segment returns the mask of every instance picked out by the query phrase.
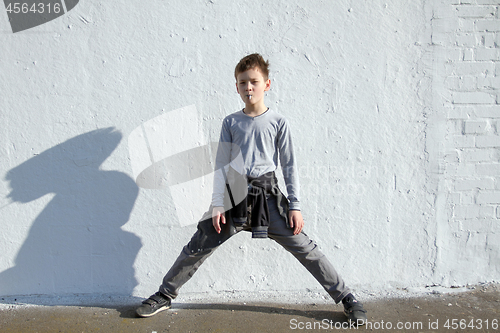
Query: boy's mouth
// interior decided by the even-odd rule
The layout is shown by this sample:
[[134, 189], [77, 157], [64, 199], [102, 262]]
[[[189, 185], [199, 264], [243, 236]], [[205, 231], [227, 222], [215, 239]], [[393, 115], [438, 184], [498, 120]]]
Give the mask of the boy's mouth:
[[252, 97], [252, 95], [246, 95], [248, 99], [251, 99]]

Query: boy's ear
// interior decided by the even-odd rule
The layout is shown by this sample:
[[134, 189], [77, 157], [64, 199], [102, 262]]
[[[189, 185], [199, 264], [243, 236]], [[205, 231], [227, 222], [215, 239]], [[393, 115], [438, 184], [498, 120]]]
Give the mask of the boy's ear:
[[236, 89], [237, 93], [239, 93], [238, 82], [236, 82], [235, 85], [236, 85]]
[[266, 86], [264, 91], [269, 91], [270, 89], [271, 84], [271, 80], [269, 78], [265, 83]]

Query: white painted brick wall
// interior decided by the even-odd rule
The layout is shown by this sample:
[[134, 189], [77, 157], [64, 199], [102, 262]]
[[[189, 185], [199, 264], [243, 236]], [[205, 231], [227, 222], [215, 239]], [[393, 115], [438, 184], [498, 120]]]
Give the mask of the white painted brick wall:
[[[462, 122], [462, 133], [457, 133], [455, 126], [448, 126], [447, 134], [442, 136], [444, 151], [457, 151], [459, 157], [457, 160], [446, 158], [446, 153], [437, 158], [446, 160], [445, 172], [438, 176], [443, 192], [451, 191], [446, 197], [447, 204], [437, 208], [441, 212], [442, 219], [436, 220], [443, 233], [438, 236], [438, 253], [447, 253], [452, 248], [458, 264], [469, 265], [469, 269], [476, 271], [475, 277], [478, 281], [495, 276], [490, 272], [498, 272], [500, 263], [494, 261], [498, 256], [489, 256], [490, 251], [498, 251], [498, 245], [492, 245], [487, 238], [500, 233], [500, 194], [499, 189], [500, 163], [500, 138], [497, 128], [500, 115], [499, 96], [500, 25], [499, 14], [500, 1], [486, 0], [455, 1], [443, 1], [435, 5], [433, 29], [437, 34], [434, 54], [436, 61], [444, 66], [444, 70], [435, 73], [438, 77], [444, 74], [444, 85], [435, 87], [436, 93], [445, 96], [451, 96], [450, 100], [442, 97], [435, 105], [435, 113], [442, 115], [442, 122]], [[462, 283], [466, 278], [463, 272], [453, 272], [455, 268], [447, 262], [451, 258], [443, 256], [438, 264], [436, 280], [450, 284]], [[482, 266], [471, 266], [471, 255], [468, 250], [484, 248], [475, 255]], [[449, 56], [450, 52], [457, 52], [458, 47], [461, 55], [459, 59]], [[472, 232], [480, 236], [471, 238], [465, 235]]]
[[490, 178], [484, 178], [482, 179], [458, 179], [454, 180], [454, 190], [457, 191], [468, 191], [472, 189], [483, 189], [481, 190], [487, 189], [491, 190], [495, 189], [495, 183], [494, 179]]
[[464, 134], [481, 134], [485, 133], [488, 129], [489, 128], [489, 124], [487, 120], [468, 120], [464, 122]]
[[[10, 182], [0, 182], [0, 295], [27, 294], [118, 294], [150, 296], [197, 226], [181, 226], [170, 190], [139, 190], [136, 198], [126, 137], [147, 120], [195, 103], [205, 140], [217, 140], [222, 118], [243, 106], [234, 90], [233, 65], [245, 54], [258, 51], [271, 61], [272, 86], [267, 96], [268, 105], [286, 116], [292, 126], [300, 168], [306, 232], [316, 240], [352, 289], [373, 290], [440, 284], [448, 286], [500, 280], [500, 201], [500, 59], [500, 0], [450, 0], [317, 2], [305, 0], [237, 2], [231, 0], [154, 2], [154, 9], [142, 1], [81, 1], [71, 13], [25, 33], [11, 35], [5, 15], [0, 15], [0, 96], [0, 178], [10, 173]], [[293, 257], [271, 241], [256, 242], [245, 235], [239, 235], [213, 254], [180, 293], [216, 293], [230, 290], [287, 292], [321, 288]], [[85, 144], [92, 130], [113, 126], [122, 138], [104, 162], [93, 160], [95, 144]], [[107, 186], [106, 179], [119, 188]]]
[[477, 164], [476, 167], [477, 174], [481, 176], [481, 175], [492, 176], [500, 176], [500, 164], [498, 163], [484, 163], [480, 164]]
[[[180, 222], [170, 189], [156, 190], [140, 189], [132, 206], [127, 200], [127, 190], [117, 191], [98, 201], [94, 192], [107, 193], [97, 175], [112, 180], [117, 175], [133, 184], [127, 140], [132, 131], [151, 119], [188, 105], [196, 105], [204, 140], [217, 140], [223, 117], [244, 107], [235, 91], [233, 71], [238, 60], [247, 53], [260, 52], [270, 61], [272, 86], [267, 96], [267, 105], [286, 116], [292, 127], [301, 177], [306, 232], [316, 241], [353, 289], [373, 290], [379, 288], [429, 285], [435, 246], [431, 237], [432, 195], [426, 192], [428, 156], [425, 151], [426, 109], [430, 109], [429, 24], [424, 15], [427, 3], [391, 1], [316, 2], [307, 0], [237, 2], [230, 0], [133, 2], [122, 0], [98, 2], [82, 1], [69, 14], [24, 33], [10, 34], [5, 16], [0, 14], [0, 92], [0, 123], [0, 178], [10, 172], [19, 175], [9, 182], [1, 182], [0, 225], [0, 295], [35, 293], [42, 294], [123, 293], [149, 297], [196, 228], [196, 219]], [[321, 286], [288, 253], [272, 241], [255, 242], [243, 233], [214, 253], [181, 292], [268, 291], [321, 290]], [[65, 156], [80, 147], [71, 139], [95, 129], [113, 126], [123, 139], [102, 165], [85, 163], [87, 157]], [[32, 171], [43, 174], [39, 183], [22, 183]], [[51, 172], [74, 168], [75, 175], [96, 172], [82, 178]], [[458, 46], [449, 52], [449, 59], [458, 60], [462, 54]], [[125, 207], [132, 211], [118, 222], [113, 219]], [[353, 244], [363, 247], [353, 264]], [[452, 125], [458, 136], [462, 132], [463, 124], [459, 121]], [[450, 160], [458, 160], [458, 152], [451, 152]], [[16, 203], [6, 199], [13, 191]], [[180, 124], [192, 129], [194, 125], [187, 121]], [[65, 242], [62, 252], [57, 244]]]
[[486, 136], [483, 136], [476, 138], [476, 147], [479, 148], [500, 148], [500, 136], [496, 135], [490, 135]]

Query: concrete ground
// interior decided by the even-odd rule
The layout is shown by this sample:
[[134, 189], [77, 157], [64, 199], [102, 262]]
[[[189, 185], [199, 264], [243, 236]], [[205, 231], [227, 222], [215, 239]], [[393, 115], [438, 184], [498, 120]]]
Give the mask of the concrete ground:
[[[136, 304], [105, 306], [57, 306], [16, 304], [17, 300], [4, 298], [0, 300], [0, 332], [142, 332], [146, 333], [173, 332], [313, 332], [322, 331], [345, 332], [357, 329], [349, 326], [342, 312], [342, 306], [321, 302], [314, 303], [270, 302], [242, 302], [241, 300], [181, 302], [176, 298], [172, 308], [148, 319], [137, 318], [135, 314]], [[500, 284], [489, 284], [466, 289], [466, 291], [454, 292], [432, 290], [418, 297], [375, 298], [364, 301], [368, 316], [368, 324], [356, 330], [380, 332], [500, 332]]]

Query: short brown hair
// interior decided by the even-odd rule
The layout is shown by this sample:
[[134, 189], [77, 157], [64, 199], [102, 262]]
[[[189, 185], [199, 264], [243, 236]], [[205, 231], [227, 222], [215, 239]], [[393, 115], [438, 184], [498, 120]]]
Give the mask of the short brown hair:
[[235, 72], [234, 75], [237, 80], [237, 75], [250, 69], [257, 67], [262, 73], [266, 81], [269, 77], [269, 62], [264, 60], [264, 59], [259, 53], [255, 53], [246, 56], [242, 58], [235, 68]]

